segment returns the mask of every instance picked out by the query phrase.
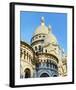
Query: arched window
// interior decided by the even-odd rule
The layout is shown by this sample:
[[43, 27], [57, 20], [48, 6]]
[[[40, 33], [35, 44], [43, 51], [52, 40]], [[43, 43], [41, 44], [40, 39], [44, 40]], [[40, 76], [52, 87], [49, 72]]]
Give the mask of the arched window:
[[26, 68], [24, 72], [25, 72], [25, 78], [30, 78], [31, 76], [31, 72], [29, 68]]
[[39, 37], [36, 36], [35, 38], [37, 39]]
[[55, 64], [55, 69], [58, 70], [57, 64], [56, 66]]
[[35, 50], [37, 51], [37, 46], [35, 46]]
[[43, 38], [45, 37], [44, 35]]
[[53, 77], [57, 77], [57, 75], [53, 75]]
[[26, 51], [24, 51], [24, 60], [26, 56]]
[[41, 38], [41, 35], [38, 37]]
[[42, 51], [41, 45], [39, 45], [39, 51]]
[[27, 53], [27, 61], [28, 59], [28, 51]]
[[36, 67], [39, 68], [39, 63], [38, 64], [37, 62]]
[[47, 54], [47, 49], [45, 51]]
[[55, 69], [55, 64], [53, 62], [53, 69]]
[[23, 52], [21, 48], [20, 52], [20, 56], [22, 59]]

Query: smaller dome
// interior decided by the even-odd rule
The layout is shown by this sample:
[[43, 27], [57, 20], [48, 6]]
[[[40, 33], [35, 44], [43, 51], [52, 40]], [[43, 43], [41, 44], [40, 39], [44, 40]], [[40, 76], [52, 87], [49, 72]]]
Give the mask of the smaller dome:
[[57, 44], [58, 43], [56, 37], [52, 34], [51, 33], [49, 40], [50, 42], [50, 39], [52, 44]]
[[44, 41], [44, 46], [48, 45], [49, 44], [58, 44], [56, 37], [52, 34], [52, 31], [50, 34], [50, 31], [47, 35], [47, 36]]

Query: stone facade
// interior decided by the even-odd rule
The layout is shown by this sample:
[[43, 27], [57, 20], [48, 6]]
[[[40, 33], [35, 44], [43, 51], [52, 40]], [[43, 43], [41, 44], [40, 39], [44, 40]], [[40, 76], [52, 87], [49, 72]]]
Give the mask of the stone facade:
[[42, 17], [40, 26], [36, 28], [36, 29], [31, 39], [31, 43], [30, 45], [23, 41], [21, 41], [20, 52], [20, 70], [21, 68], [20, 72], [20, 76], [21, 78], [38, 77], [50, 77], [65, 76], [67, 75], [67, 57], [64, 53], [63, 49], [59, 46], [58, 42], [55, 36], [53, 35], [51, 26], [49, 24], [48, 28], [45, 24], [44, 18]]

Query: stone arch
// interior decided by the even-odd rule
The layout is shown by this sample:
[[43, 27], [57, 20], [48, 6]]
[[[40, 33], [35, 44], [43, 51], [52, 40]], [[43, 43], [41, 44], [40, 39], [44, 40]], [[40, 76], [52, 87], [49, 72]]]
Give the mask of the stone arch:
[[51, 75], [50, 71], [46, 70], [45, 71], [41, 70], [39, 72], [39, 77], [43, 77], [41, 76], [46, 77], [50, 77]]
[[28, 68], [27, 67], [24, 71], [25, 75], [25, 78], [30, 78], [31, 76], [31, 70]]
[[53, 75], [53, 77], [57, 77], [59, 75], [54, 74], [56, 75]]
[[39, 76], [42, 77], [48, 77], [50, 76], [46, 73], [43, 73]]

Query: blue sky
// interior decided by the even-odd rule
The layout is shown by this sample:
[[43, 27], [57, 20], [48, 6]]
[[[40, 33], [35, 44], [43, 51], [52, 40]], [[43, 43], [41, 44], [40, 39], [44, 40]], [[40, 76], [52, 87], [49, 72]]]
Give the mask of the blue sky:
[[52, 28], [52, 32], [56, 37], [60, 46], [63, 48], [64, 48], [65, 53], [67, 53], [67, 14], [65, 13], [54, 13], [50, 12], [52, 13], [44, 12], [31, 12], [21, 11], [20, 14], [20, 32], [21, 36], [20, 34], [20, 39], [25, 41], [26, 42], [30, 43], [31, 38], [33, 34], [33, 33], [40, 24], [41, 22], [41, 17], [43, 16], [45, 19], [45, 23], [47, 27], [49, 24], [50, 24]]

